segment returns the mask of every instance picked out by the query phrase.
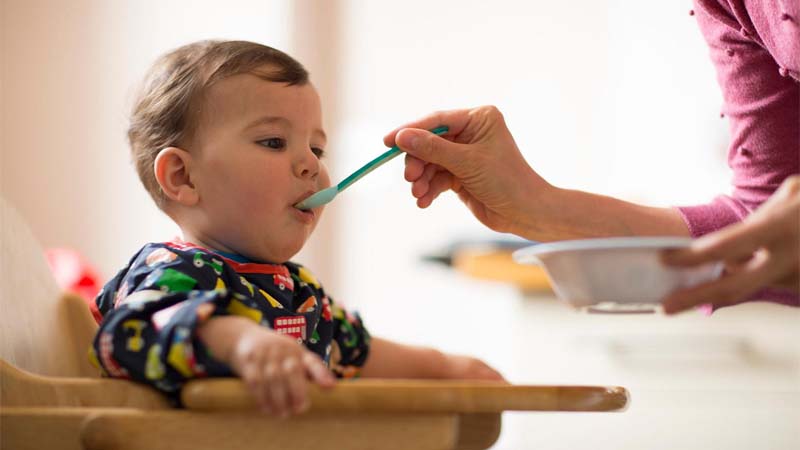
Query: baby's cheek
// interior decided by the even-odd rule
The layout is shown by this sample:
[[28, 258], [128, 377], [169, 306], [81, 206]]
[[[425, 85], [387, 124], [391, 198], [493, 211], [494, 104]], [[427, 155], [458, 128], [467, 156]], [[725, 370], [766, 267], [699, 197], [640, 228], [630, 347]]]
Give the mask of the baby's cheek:
[[277, 192], [270, 189], [270, 184], [268, 180], [264, 180], [263, 183], [248, 183], [248, 185], [241, 188], [239, 196], [242, 202], [245, 207], [253, 208], [256, 207], [263, 208], [277, 201]]

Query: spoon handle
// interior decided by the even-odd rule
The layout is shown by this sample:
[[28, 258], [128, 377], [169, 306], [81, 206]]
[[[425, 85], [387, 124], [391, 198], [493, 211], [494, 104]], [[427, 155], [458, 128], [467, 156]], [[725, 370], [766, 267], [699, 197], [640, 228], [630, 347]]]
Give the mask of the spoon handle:
[[[376, 158], [364, 165], [342, 181], [337, 184], [337, 191], [341, 192], [358, 180], [367, 174], [394, 158], [402, 152], [397, 146], [394, 146]], [[434, 134], [441, 135], [447, 132], [449, 128], [446, 126], [441, 126], [429, 131]]]

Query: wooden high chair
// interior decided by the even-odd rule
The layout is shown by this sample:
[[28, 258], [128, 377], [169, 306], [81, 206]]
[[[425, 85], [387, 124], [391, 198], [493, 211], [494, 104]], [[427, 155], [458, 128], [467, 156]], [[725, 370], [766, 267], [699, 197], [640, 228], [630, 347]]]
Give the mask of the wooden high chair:
[[42, 251], [16, 211], [0, 197], [0, 396], [0, 448], [7, 449], [260, 449], [318, 449], [322, 448], [365, 449], [486, 449], [499, 437], [502, 410], [546, 411], [617, 411], [625, 408], [628, 397], [626, 389], [618, 387], [542, 386], [517, 386], [486, 382], [367, 379], [341, 382], [330, 391], [311, 390], [311, 410], [306, 414], [283, 420], [260, 414], [239, 379], [212, 379], [192, 381], [181, 391], [186, 410], [172, 409], [159, 393], [148, 387], [124, 380], [101, 379], [88, 362], [87, 350], [97, 326], [81, 297], [60, 293], [45, 262]]

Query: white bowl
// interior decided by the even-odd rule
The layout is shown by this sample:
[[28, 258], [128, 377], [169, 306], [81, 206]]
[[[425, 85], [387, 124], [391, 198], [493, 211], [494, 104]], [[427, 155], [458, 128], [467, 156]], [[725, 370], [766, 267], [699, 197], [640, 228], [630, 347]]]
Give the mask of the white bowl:
[[547, 273], [557, 297], [575, 306], [611, 312], [651, 312], [659, 305], [662, 299], [673, 291], [713, 280], [721, 274], [722, 263], [714, 263], [692, 268], [675, 268], [664, 265], [660, 260], [660, 252], [665, 249], [687, 247], [691, 242], [690, 238], [670, 237], [626, 237], [616, 238], [590, 239], [544, 243], [521, 249], [512, 254], [516, 262], [527, 264], [542, 264]]

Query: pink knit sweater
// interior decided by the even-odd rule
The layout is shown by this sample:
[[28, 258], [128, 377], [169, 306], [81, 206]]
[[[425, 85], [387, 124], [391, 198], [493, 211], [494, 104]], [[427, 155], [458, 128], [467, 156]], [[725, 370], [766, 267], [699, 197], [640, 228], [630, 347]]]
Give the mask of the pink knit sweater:
[[[730, 122], [731, 138], [727, 161], [733, 172], [733, 195], [721, 195], [708, 204], [678, 208], [694, 238], [740, 221], [766, 200], [789, 175], [800, 173], [800, 0], [694, 0], [695, 7], [692, 11], [708, 44], [724, 99], [722, 113]], [[761, 294], [761, 298], [767, 298], [784, 303], [800, 305], [798, 297], [773, 292]]]

